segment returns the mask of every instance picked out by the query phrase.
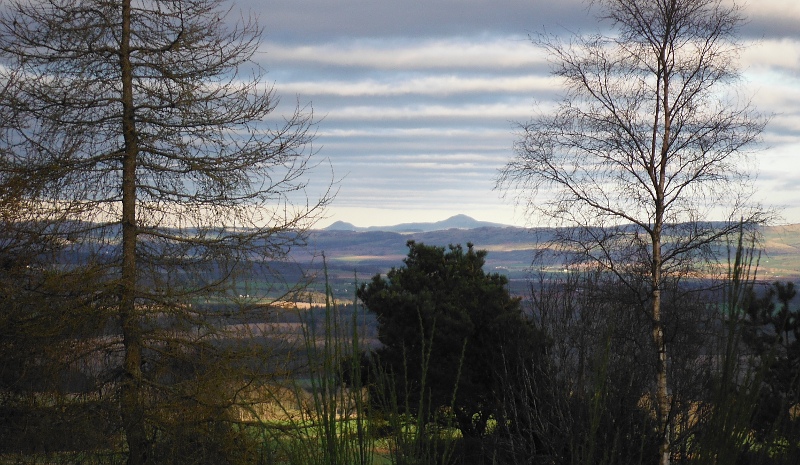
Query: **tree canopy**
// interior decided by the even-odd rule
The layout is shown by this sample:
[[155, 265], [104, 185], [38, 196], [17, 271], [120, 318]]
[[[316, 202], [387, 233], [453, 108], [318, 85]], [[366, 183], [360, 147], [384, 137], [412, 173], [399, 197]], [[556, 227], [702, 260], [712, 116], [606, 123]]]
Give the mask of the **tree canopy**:
[[356, 294], [366, 307], [377, 315], [379, 327], [378, 334], [382, 347], [377, 351], [379, 362], [393, 374], [397, 395], [406, 397], [415, 406], [421, 395], [427, 396], [431, 411], [452, 406], [459, 427], [466, 436], [478, 436], [485, 433], [488, 419], [502, 417], [499, 374], [502, 367], [521, 359], [533, 363], [541, 351], [544, 343], [542, 338], [522, 312], [519, 298], [509, 296], [507, 278], [497, 273], [486, 273], [483, 268], [487, 251], [476, 251], [470, 243], [465, 251], [461, 246], [437, 247], [408, 241], [409, 252], [403, 267], [393, 269], [384, 277], [376, 274], [370, 282], [362, 285]]

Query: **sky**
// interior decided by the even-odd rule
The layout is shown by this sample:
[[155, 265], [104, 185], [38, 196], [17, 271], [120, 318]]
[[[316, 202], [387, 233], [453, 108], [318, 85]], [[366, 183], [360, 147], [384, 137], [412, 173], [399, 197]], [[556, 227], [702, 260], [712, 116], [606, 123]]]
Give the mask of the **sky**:
[[[289, 112], [295, 104], [310, 105], [318, 122], [315, 146], [320, 164], [308, 190], [312, 198], [333, 177], [338, 194], [318, 227], [343, 220], [359, 226], [379, 226], [422, 221], [438, 221], [459, 213], [481, 220], [519, 226], [534, 226], [524, 212], [494, 186], [499, 171], [513, 156], [516, 124], [529, 120], [536, 108], [557, 102], [563, 96], [561, 83], [551, 76], [547, 56], [529, 41], [530, 34], [548, 33], [566, 37], [578, 33], [595, 33], [601, 26], [586, 2], [573, 0], [236, 0], [234, 7], [246, 15], [256, 15], [264, 30], [257, 58], [282, 101], [277, 111]], [[740, 57], [741, 88], [759, 111], [771, 117], [753, 160], [758, 173], [756, 200], [778, 209], [781, 223], [800, 223], [800, 3], [795, 0], [752, 0], [743, 7], [748, 20], [739, 33], [745, 48]]]

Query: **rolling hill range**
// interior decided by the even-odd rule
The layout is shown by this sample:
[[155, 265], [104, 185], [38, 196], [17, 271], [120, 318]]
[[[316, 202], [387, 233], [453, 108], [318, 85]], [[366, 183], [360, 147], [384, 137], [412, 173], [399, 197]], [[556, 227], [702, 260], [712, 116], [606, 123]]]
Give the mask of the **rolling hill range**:
[[473, 229], [487, 227], [498, 227], [503, 228], [507, 225], [476, 220], [466, 215], [460, 214], [438, 222], [428, 222], [406, 223], [390, 226], [357, 227], [347, 222], [338, 221], [324, 229], [330, 231], [353, 231], [357, 232], [376, 231], [406, 233], [415, 233], [437, 231], [452, 229]]
[[[313, 267], [321, 267], [321, 253], [325, 254], [331, 280], [344, 287], [356, 279], [362, 282], [367, 280], [377, 273], [384, 273], [394, 266], [401, 266], [407, 251], [406, 242], [412, 240], [431, 245], [465, 244], [473, 243], [476, 248], [487, 250], [486, 271], [498, 272], [507, 276], [511, 282], [512, 290], [518, 292], [525, 289], [534, 253], [539, 248], [551, 237], [547, 228], [529, 229], [494, 224], [477, 221], [464, 215], [460, 215], [435, 223], [413, 223], [381, 228], [358, 228], [346, 223], [338, 222], [323, 230], [311, 231], [308, 249], [295, 253], [294, 258], [301, 263], [313, 263]], [[800, 225], [765, 227], [763, 247], [758, 274], [759, 280], [800, 280]]]

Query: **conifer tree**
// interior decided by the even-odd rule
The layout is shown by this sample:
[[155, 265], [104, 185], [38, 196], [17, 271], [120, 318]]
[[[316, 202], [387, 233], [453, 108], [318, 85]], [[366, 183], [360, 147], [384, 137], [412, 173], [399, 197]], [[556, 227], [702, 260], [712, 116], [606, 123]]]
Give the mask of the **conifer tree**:
[[174, 431], [179, 416], [206, 422], [236, 400], [246, 376], [234, 370], [249, 365], [232, 361], [231, 347], [219, 342], [233, 337], [210, 303], [224, 304], [237, 295], [233, 279], [248, 264], [280, 260], [292, 246], [304, 243], [304, 231], [317, 219], [330, 199], [326, 192], [311, 198], [304, 194], [313, 163], [313, 122], [311, 113], [299, 108], [283, 119], [274, 115], [278, 100], [254, 59], [261, 30], [251, 18], [234, 23], [221, 0], [84, 0], [10, 0], [0, 14], [0, 80], [6, 91], [0, 104], [3, 114], [15, 114], [3, 133], [3, 185], [25, 187], [19, 196], [32, 218], [7, 222], [16, 235], [30, 232], [63, 245], [51, 268], [92, 269], [94, 304], [109, 310], [101, 335], [95, 334], [96, 351], [85, 359], [116, 401], [131, 465], [155, 461], [156, 441]]

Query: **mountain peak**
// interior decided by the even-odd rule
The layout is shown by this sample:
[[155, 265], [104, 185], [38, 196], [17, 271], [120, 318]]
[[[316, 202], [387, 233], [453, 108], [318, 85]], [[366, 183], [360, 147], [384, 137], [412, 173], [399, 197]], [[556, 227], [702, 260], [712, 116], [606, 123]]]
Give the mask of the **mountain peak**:
[[505, 227], [506, 225], [476, 220], [469, 216], [464, 214], [458, 214], [441, 221], [435, 222], [422, 222], [404, 223], [391, 226], [384, 226], [358, 227], [350, 223], [342, 221], [337, 221], [324, 229], [330, 231], [355, 231], [359, 232], [370, 231], [379, 231], [404, 233], [419, 232], [426, 232], [451, 229], [474, 229], [484, 227]]
[[330, 225], [323, 229], [329, 231], [356, 231], [360, 229], [351, 223], [346, 222], [342, 221], [336, 221]]

